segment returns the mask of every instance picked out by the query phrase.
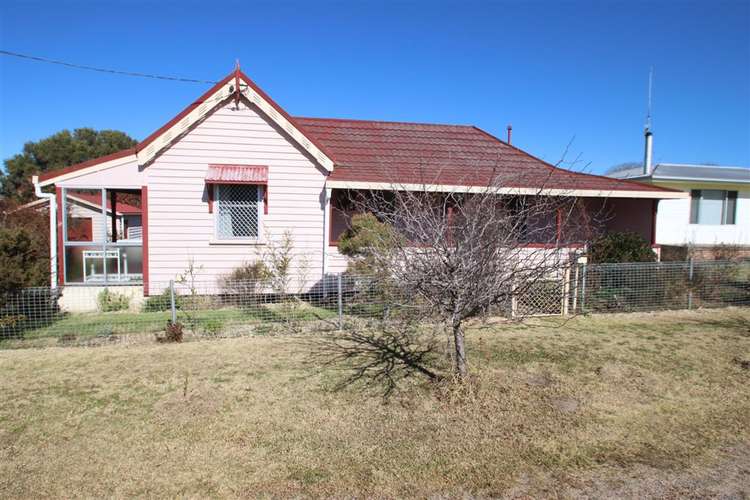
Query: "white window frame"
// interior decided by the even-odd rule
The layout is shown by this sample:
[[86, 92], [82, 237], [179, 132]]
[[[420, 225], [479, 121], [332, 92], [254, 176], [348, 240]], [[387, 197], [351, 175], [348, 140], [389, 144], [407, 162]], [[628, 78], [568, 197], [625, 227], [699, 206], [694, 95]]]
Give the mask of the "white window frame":
[[[248, 243], [255, 244], [263, 242], [263, 238], [264, 200], [264, 191], [267, 187], [262, 184], [240, 183], [216, 183], [211, 185], [213, 192], [213, 237], [210, 243], [219, 244], [244, 244]], [[252, 238], [238, 237], [229, 238], [225, 237], [221, 237], [218, 233], [218, 223], [220, 199], [220, 186], [225, 186], [230, 185], [252, 186], [256, 187], [256, 194], [257, 220], [258, 232], [257, 237]]]
[[[689, 213], [689, 225], [698, 226], [732, 226], [737, 224], [737, 214], [738, 192], [734, 190], [718, 189], [691, 189]], [[722, 193], [722, 211], [719, 223], [700, 223], [700, 217], [701, 203], [703, 202], [705, 191], [714, 191]], [[729, 218], [729, 206], [730, 192], [735, 192], [731, 215], [732, 223], [728, 222]], [[694, 221], [693, 218], [694, 204], [696, 204], [696, 216]], [[693, 196], [697, 190], [699, 197]]]

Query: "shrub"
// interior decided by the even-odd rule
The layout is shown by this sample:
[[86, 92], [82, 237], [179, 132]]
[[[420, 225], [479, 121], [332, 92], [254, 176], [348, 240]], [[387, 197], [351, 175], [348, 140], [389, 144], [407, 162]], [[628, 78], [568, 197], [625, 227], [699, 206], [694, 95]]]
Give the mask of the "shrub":
[[223, 292], [230, 295], [254, 295], [261, 292], [264, 287], [269, 281], [271, 273], [267, 266], [261, 261], [257, 261], [252, 263], [246, 263], [234, 269], [229, 273], [221, 278], [220, 282]]
[[724, 261], [732, 261], [739, 260], [741, 253], [741, 247], [736, 244], [731, 244], [723, 243], [716, 245], [713, 249], [713, 256], [715, 260]]
[[183, 324], [179, 322], [172, 323], [171, 321], [167, 321], [164, 335], [156, 335], [157, 342], [164, 343], [177, 343], [182, 342], [183, 338]]
[[[171, 293], [169, 288], [166, 288], [161, 294], [148, 297], [144, 303], [143, 308], [143, 312], [158, 312], [171, 310]], [[176, 309], [180, 309], [182, 305], [182, 299], [179, 295], [175, 294], [175, 305]]]
[[16, 295], [22, 288], [47, 286], [49, 273], [49, 259], [44, 247], [44, 241], [29, 228], [9, 226], [0, 227], [0, 279], [0, 308], [8, 298]]
[[338, 248], [340, 253], [351, 258], [348, 268], [348, 272], [362, 275], [377, 274], [379, 267], [373, 255], [388, 249], [392, 244], [396, 236], [390, 225], [380, 222], [374, 214], [365, 213], [354, 215], [351, 220], [351, 227], [344, 232], [339, 239]]
[[130, 304], [130, 298], [123, 294], [110, 291], [107, 287], [98, 294], [97, 299], [98, 308], [100, 312], [109, 312], [127, 310]]
[[203, 326], [203, 330], [206, 335], [212, 336], [216, 336], [220, 334], [223, 330], [224, 326], [223, 322], [217, 319], [212, 319], [205, 322]]
[[26, 330], [45, 327], [60, 317], [60, 311], [58, 303], [59, 295], [58, 290], [47, 288], [26, 288], [13, 295], [6, 295], [4, 302], [0, 304], [0, 340], [6, 338], [21, 338]]
[[655, 262], [656, 256], [648, 242], [639, 235], [632, 233], [610, 233], [598, 239], [591, 246], [589, 254], [591, 263], [615, 263], [638, 262]]

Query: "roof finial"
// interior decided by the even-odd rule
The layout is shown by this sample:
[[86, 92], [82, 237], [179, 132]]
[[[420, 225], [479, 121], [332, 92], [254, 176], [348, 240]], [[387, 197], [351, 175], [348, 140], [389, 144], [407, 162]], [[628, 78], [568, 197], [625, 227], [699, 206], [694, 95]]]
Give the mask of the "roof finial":
[[240, 85], [240, 66], [239, 59], [236, 59], [234, 76], [235, 78], [234, 93], [235, 109], [239, 109], [239, 103], [241, 94]]

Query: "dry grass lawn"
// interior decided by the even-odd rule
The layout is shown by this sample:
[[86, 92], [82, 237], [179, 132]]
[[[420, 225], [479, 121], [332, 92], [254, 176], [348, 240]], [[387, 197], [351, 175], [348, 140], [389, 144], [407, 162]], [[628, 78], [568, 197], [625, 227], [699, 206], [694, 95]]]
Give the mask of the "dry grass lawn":
[[469, 389], [412, 381], [385, 404], [378, 395], [355, 388], [331, 392], [342, 374], [332, 370], [314, 370], [306, 365], [305, 341], [298, 337], [251, 337], [170, 345], [147, 345], [0, 351], [0, 497], [143, 496], [382, 496], [619, 496], [750, 495], [750, 370], [740, 362], [750, 360], [750, 309], [729, 310], [606, 316], [574, 319], [559, 327], [555, 320], [535, 320], [523, 325], [498, 324], [473, 327], [468, 337], [470, 362], [476, 377]]

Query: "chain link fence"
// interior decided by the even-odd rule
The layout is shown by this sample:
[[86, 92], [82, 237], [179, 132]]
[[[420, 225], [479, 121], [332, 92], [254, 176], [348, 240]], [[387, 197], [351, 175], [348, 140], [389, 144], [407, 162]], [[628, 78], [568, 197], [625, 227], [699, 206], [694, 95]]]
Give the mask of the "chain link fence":
[[[0, 348], [64, 345], [105, 345], [122, 342], [152, 341], [164, 331], [169, 321], [183, 324], [186, 340], [232, 336], [319, 331], [339, 329], [346, 323], [386, 318], [390, 315], [419, 304], [407, 291], [386, 290], [366, 276], [330, 275], [320, 279], [293, 277], [275, 288], [267, 283], [254, 281], [231, 282], [203, 281], [151, 284], [151, 289], [164, 291], [144, 298], [141, 287], [114, 286], [102, 288], [68, 286], [62, 289], [27, 288], [0, 301]], [[669, 310], [750, 305], [750, 262], [670, 262], [666, 263], [593, 264], [578, 263], [562, 269], [548, 280], [537, 282], [517, 294], [509, 290], [504, 304], [491, 310], [495, 314], [515, 318], [539, 315], [558, 315]]]

